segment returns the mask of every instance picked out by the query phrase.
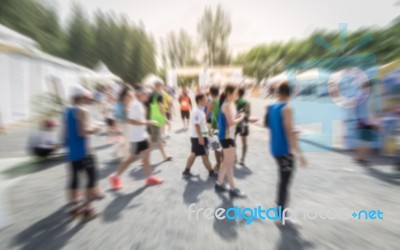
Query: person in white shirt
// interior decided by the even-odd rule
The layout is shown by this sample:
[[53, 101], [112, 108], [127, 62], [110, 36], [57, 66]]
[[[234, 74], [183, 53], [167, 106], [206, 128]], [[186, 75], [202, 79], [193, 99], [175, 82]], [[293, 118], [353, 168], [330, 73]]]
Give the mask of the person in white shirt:
[[197, 156], [201, 156], [203, 161], [204, 165], [209, 172], [209, 177], [217, 177], [217, 173], [213, 171], [209, 158], [208, 153], [208, 131], [207, 126], [206, 115], [203, 108], [207, 105], [207, 97], [203, 94], [197, 94], [195, 98], [197, 106], [194, 110], [193, 113], [190, 125], [191, 129], [191, 153], [188, 157], [186, 167], [183, 173], [183, 177], [192, 177], [197, 176], [190, 172], [191, 167], [192, 167]]
[[140, 86], [135, 89], [136, 95], [136, 99], [132, 101], [128, 110], [127, 118], [126, 122], [128, 127], [128, 135], [131, 147], [130, 154], [126, 159], [122, 161], [118, 167], [116, 172], [109, 176], [109, 180], [113, 189], [117, 190], [122, 188], [120, 176], [128, 167], [132, 163], [136, 160], [136, 159], [140, 154], [142, 160], [145, 174], [147, 178], [145, 183], [148, 185], [159, 184], [163, 183], [163, 179], [153, 176], [150, 161], [150, 146], [147, 130], [147, 126], [154, 125], [154, 121], [150, 121], [146, 119], [146, 112], [144, 104], [148, 99], [148, 91]]
[[32, 146], [33, 154], [39, 157], [47, 157], [59, 148], [59, 143], [57, 139], [56, 133], [54, 129], [57, 126], [54, 121], [50, 120], [44, 120], [41, 129], [37, 135], [34, 141]]

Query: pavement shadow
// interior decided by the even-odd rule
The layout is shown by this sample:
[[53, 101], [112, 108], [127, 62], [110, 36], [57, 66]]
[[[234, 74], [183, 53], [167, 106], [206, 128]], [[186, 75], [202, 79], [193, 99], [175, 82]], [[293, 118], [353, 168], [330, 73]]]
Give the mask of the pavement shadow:
[[120, 163], [121, 159], [117, 158], [106, 162], [105, 163], [99, 170], [98, 173], [99, 179], [102, 179], [106, 178], [116, 170], [119, 163]]
[[180, 134], [184, 133], [188, 131], [188, 129], [182, 128], [180, 129], [175, 131], [174, 133], [176, 134]]
[[[148, 186], [147, 185], [138, 189], [132, 193], [126, 194], [122, 194], [118, 193], [116, 194], [116, 198], [106, 207], [102, 213], [103, 215], [103, 220], [106, 222], [112, 222], [117, 220], [121, 217], [121, 213], [129, 204], [134, 198], [140, 195], [146, 190]], [[134, 205], [129, 207], [130, 208], [134, 208], [140, 205]]]
[[23, 163], [2, 172], [6, 177], [7, 178], [13, 178], [30, 174], [37, 172], [46, 170], [53, 167], [57, 166], [61, 164], [66, 163], [67, 159], [65, 154], [58, 154], [48, 158], [35, 160]]
[[253, 174], [252, 170], [249, 167], [245, 166], [246, 165], [235, 164], [234, 169], [234, 174], [235, 178], [240, 179], [244, 179]]
[[13, 242], [13, 246], [19, 246], [19, 249], [61, 249], [66, 246], [69, 240], [85, 226], [85, 222], [80, 222], [73, 227], [68, 229], [68, 225], [71, 221], [66, 214], [66, 206], [64, 206], [59, 209], [50, 215], [43, 219], [33, 224], [24, 230], [14, 237]]
[[194, 177], [192, 178], [184, 178], [187, 182], [183, 194], [183, 199], [186, 204], [190, 204], [199, 202], [199, 195], [205, 191], [213, 188], [213, 184], [215, 183], [215, 180], [210, 178], [204, 181], [198, 177]]
[[[134, 168], [130, 171], [129, 175], [135, 180], [144, 180], [146, 177], [144, 173], [143, 166], [139, 166], [139, 167]], [[161, 170], [158, 170], [156, 169], [164, 163], [163, 161], [152, 165], [153, 174], [155, 175], [161, 172]]]
[[105, 145], [101, 145], [93, 147], [94, 150], [101, 150], [109, 148], [115, 145], [113, 144], [103, 144]]
[[[230, 220], [226, 218], [225, 217], [222, 221], [216, 218], [214, 218], [214, 222], [213, 227], [214, 231], [220, 236], [220, 238], [226, 241], [230, 241], [236, 239], [238, 236], [237, 228], [238, 224], [235, 220]], [[226, 210], [229, 208], [234, 207], [232, 199], [228, 198], [223, 194], [222, 193], [218, 193], [219, 198], [222, 200], [222, 204], [216, 207], [219, 208], [223, 208]]]
[[396, 179], [400, 176], [398, 174], [394, 174], [388, 173], [381, 171], [376, 168], [372, 166], [365, 166], [364, 169], [367, 174], [381, 181], [383, 181], [391, 184], [400, 186], [400, 179]]
[[280, 229], [281, 237], [277, 245], [276, 249], [279, 250], [299, 250], [310, 249], [314, 249], [314, 244], [308, 241], [304, 240], [301, 236], [299, 232], [296, 228], [286, 226], [278, 225], [277, 227]]

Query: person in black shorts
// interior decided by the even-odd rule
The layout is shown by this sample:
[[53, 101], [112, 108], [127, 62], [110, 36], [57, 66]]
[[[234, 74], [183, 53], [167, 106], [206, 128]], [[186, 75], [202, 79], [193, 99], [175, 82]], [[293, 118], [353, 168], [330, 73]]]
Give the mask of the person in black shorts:
[[203, 94], [198, 94], [196, 97], [196, 102], [197, 106], [193, 112], [193, 116], [191, 122], [191, 153], [187, 160], [186, 168], [183, 173], [183, 177], [191, 177], [196, 176], [190, 172], [191, 167], [192, 167], [197, 156], [201, 156], [203, 161], [204, 165], [209, 172], [209, 177], [217, 177], [217, 174], [213, 171], [208, 155], [208, 138], [207, 140], [208, 132], [206, 118], [204, 108], [206, 106], [207, 102], [206, 96]]
[[245, 93], [245, 89], [244, 88], [240, 88], [238, 92], [239, 97], [236, 101], [235, 103], [236, 107], [238, 113], [243, 113], [244, 115], [244, 120], [237, 124], [235, 134], [235, 138], [239, 135], [242, 139], [242, 152], [241, 157], [239, 163], [241, 165], [245, 165], [245, 159], [248, 147], [248, 142], [247, 138], [249, 134], [249, 127], [250, 107], [250, 103], [246, 100], [244, 98]]
[[146, 185], [162, 184], [164, 180], [151, 174], [153, 173], [150, 161], [150, 154], [151, 152], [149, 138], [147, 131], [147, 126], [151, 126], [154, 125], [154, 121], [147, 120], [144, 104], [148, 99], [148, 91], [141, 87], [137, 86], [135, 91], [136, 93], [136, 99], [132, 101], [128, 110], [127, 117], [128, 131], [131, 148], [130, 155], [120, 163], [115, 172], [108, 177], [111, 185], [114, 190], [118, 190], [122, 188], [122, 182], [120, 177], [127, 168], [140, 156], [143, 163], [143, 167], [146, 178]]

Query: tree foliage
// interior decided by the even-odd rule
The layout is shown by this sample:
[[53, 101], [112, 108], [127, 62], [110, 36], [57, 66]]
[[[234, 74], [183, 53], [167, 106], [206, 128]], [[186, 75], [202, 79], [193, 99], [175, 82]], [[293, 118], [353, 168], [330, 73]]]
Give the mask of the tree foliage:
[[228, 47], [228, 39], [231, 32], [231, 23], [229, 14], [219, 5], [214, 13], [211, 7], [206, 7], [203, 15], [198, 23], [197, 29], [198, 31], [201, 43], [204, 47], [204, 51], [205, 51], [203, 59], [209, 66], [216, 65], [221, 65], [228, 64], [230, 60], [230, 55]]
[[99, 12], [95, 13], [93, 20], [90, 20], [87, 13], [77, 4], [74, 5], [66, 27], [61, 26], [57, 12], [52, 8], [48, 6], [44, 6], [34, 0], [1, 0], [0, 17], [0, 23], [37, 41], [43, 51], [66, 59], [79, 64], [92, 68], [100, 61], [104, 62], [108, 66], [112, 72], [116, 74], [128, 82], [133, 83], [140, 82], [147, 74], [156, 72], [156, 68], [154, 40], [141, 24], [129, 23], [125, 17], [107, 13]]
[[[379, 29], [377, 28], [365, 28], [352, 32], [347, 32], [344, 45], [338, 32], [318, 30], [305, 39], [299, 40], [294, 40], [284, 43], [273, 43], [257, 46], [241, 54], [235, 59], [234, 64], [243, 65], [245, 74], [260, 79], [278, 74], [283, 71], [286, 67], [292, 63], [301, 62], [309, 62], [309, 67], [321, 67], [327, 69], [333, 69], [343, 62], [339, 60], [324, 60], [327, 58], [345, 58], [345, 56], [370, 53], [375, 56], [379, 65], [387, 63], [400, 58], [400, 18], [393, 21], [389, 27]], [[361, 58], [360, 61], [352, 61], [353, 65], [361, 65], [364, 63]], [[321, 41], [325, 41], [326, 47], [320, 45]]]

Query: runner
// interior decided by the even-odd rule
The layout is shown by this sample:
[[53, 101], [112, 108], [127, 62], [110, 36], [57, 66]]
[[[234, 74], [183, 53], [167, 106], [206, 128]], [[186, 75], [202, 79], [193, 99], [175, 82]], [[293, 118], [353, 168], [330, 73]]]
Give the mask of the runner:
[[[210, 136], [214, 136], [214, 133], [216, 133], [218, 128], [218, 124], [219, 106], [219, 87], [213, 85], [210, 89], [211, 101], [208, 105], [207, 110], [206, 117], [209, 117], [208, 121], [210, 125]], [[223, 156], [222, 151], [214, 150], [215, 154], [216, 164], [214, 167], [214, 171], [218, 172], [220, 168]]]
[[[235, 133], [235, 126], [244, 119], [243, 113], [238, 116], [236, 111], [235, 104], [238, 94], [238, 89], [232, 85], [227, 85], [224, 92], [221, 96], [219, 104], [220, 104], [220, 111], [218, 119], [218, 136], [223, 149], [224, 158], [219, 172], [218, 179], [215, 185], [215, 190], [218, 192], [222, 192], [229, 191], [231, 197], [236, 197], [243, 198], [247, 196], [244, 193], [235, 187], [233, 170], [235, 159], [235, 154], [236, 148], [234, 139]], [[225, 175], [231, 189], [228, 189], [224, 183]]]
[[114, 190], [118, 190], [122, 188], [122, 185], [120, 177], [123, 172], [128, 168], [130, 164], [134, 162], [139, 155], [141, 155], [141, 157], [146, 178], [146, 185], [160, 184], [164, 181], [162, 179], [152, 175], [152, 171], [150, 161], [150, 154], [151, 150], [146, 126], [154, 125], [154, 121], [146, 120], [146, 113], [144, 104], [148, 101], [148, 91], [141, 87], [137, 87], [135, 92], [137, 99], [133, 100], [130, 105], [127, 117], [129, 140], [130, 138], [130, 155], [120, 163], [116, 171], [108, 177], [111, 185]]
[[286, 207], [287, 203], [288, 191], [292, 174], [294, 170], [294, 163], [295, 157], [299, 158], [301, 166], [306, 166], [306, 160], [298, 148], [297, 136], [293, 126], [293, 121], [292, 110], [289, 104], [290, 94], [290, 90], [287, 82], [284, 82], [275, 88], [275, 93], [277, 96], [277, 102], [268, 106], [266, 115], [265, 116], [265, 126], [269, 128], [270, 132], [270, 147], [271, 153], [275, 159], [279, 167], [279, 179], [277, 201], [277, 206], [281, 206], [283, 211]]
[[42, 122], [40, 131], [38, 133], [34, 138], [34, 139], [31, 146], [32, 153], [36, 156], [41, 157], [47, 157], [51, 155], [53, 153], [60, 148], [60, 147], [59, 143], [57, 139], [57, 135], [55, 129], [57, 125], [54, 121], [50, 119], [47, 119]]
[[121, 135], [115, 148], [112, 154], [117, 157], [120, 153], [123, 157], [127, 156], [129, 148], [127, 137], [128, 137], [126, 119], [128, 111], [130, 104], [134, 97], [134, 93], [132, 87], [128, 85], [125, 85], [122, 90], [119, 94], [118, 101], [115, 106], [114, 111], [114, 116], [117, 122], [117, 128], [121, 131]]
[[147, 103], [148, 116], [149, 120], [152, 120], [157, 122], [149, 127], [150, 135], [151, 139], [151, 143], [156, 145], [160, 151], [162, 155], [164, 161], [171, 161], [172, 157], [168, 156], [165, 151], [163, 143], [161, 136], [161, 128], [165, 123], [167, 119], [165, 114], [162, 92], [164, 84], [161, 79], [157, 78], [158, 79], [153, 80], [152, 84], [154, 87], [154, 92], [150, 97]]
[[166, 138], [169, 138], [171, 133], [172, 127], [171, 123], [173, 108], [173, 102], [172, 98], [168, 92], [166, 91], [169, 89], [165, 88], [162, 92], [163, 102], [163, 106], [164, 110], [167, 120], [165, 124], [162, 129], [163, 131], [163, 136], [164, 134]]
[[190, 172], [191, 167], [192, 167], [197, 156], [201, 156], [204, 165], [209, 172], [209, 177], [217, 177], [217, 175], [212, 168], [208, 155], [208, 138], [207, 140], [208, 132], [206, 118], [204, 111], [204, 107], [206, 106], [207, 102], [206, 96], [203, 94], [198, 94], [195, 98], [197, 106], [194, 110], [192, 119], [191, 120], [191, 153], [187, 160], [186, 168], [183, 173], [183, 177], [190, 177], [197, 176]]
[[114, 96], [110, 87], [106, 92], [106, 96], [105, 101], [103, 112], [105, 120], [106, 126], [107, 124], [108, 143], [111, 144], [118, 142], [119, 131], [118, 130], [115, 119], [114, 114], [115, 104], [116, 104]]
[[190, 113], [192, 106], [191, 100], [188, 94], [187, 88], [188, 87], [184, 86], [182, 88], [182, 93], [179, 97], [180, 108], [183, 125], [184, 128], [187, 129], [189, 125]]
[[[88, 100], [89, 92], [80, 86], [76, 86], [72, 92], [72, 98], [73, 106], [66, 109], [65, 116], [65, 128], [64, 133], [67, 149], [68, 158], [71, 163], [71, 181], [68, 189], [69, 195], [70, 215], [73, 217], [79, 215], [82, 211], [84, 220], [89, 220], [94, 218], [98, 215], [91, 206], [91, 201], [97, 198], [98, 188], [96, 188], [97, 180], [97, 173], [95, 159], [91, 151], [89, 143], [89, 135], [99, 131], [99, 127], [91, 127], [88, 122], [89, 114], [84, 106]], [[78, 202], [79, 196], [79, 174], [82, 172], [86, 172], [88, 180], [86, 192], [86, 198], [84, 204], [80, 206]]]
[[248, 146], [247, 142], [247, 138], [249, 134], [249, 125], [248, 125], [250, 117], [250, 103], [246, 100], [244, 98], [245, 92], [245, 88], [240, 88], [239, 91], [239, 97], [235, 104], [236, 104], [237, 111], [244, 114], [245, 116], [244, 120], [242, 121], [236, 126], [236, 130], [235, 137], [239, 135], [242, 139], [242, 152], [241, 157], [239, 163], [240, 165], [245, 166], [245, 159], [247, 151]]

